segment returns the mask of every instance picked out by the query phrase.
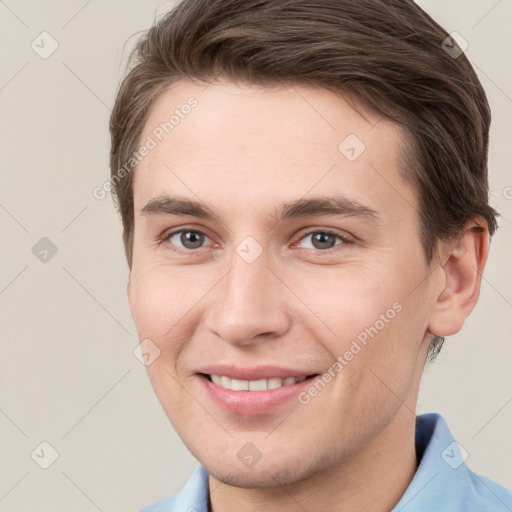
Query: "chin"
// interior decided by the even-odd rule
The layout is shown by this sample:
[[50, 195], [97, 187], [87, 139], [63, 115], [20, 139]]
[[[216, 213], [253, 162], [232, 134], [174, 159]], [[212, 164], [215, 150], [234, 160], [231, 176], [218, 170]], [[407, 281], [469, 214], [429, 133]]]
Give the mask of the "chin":
[[205, 467], [205, 468], [210, 475], [227, 485], [235, 487], [251, 489], [280, 487], [282, 485], [295, 482], [302, 479], [296, 475], [292, 475], [289, 470], [271, 471], [264, 468], [254, 468], [242, 469], [238, 466], [230, 471], [226, 468], [215, 467], [212, 471]]
[[288, 461], [284, 458], [279, 460], [265, 461], [265, 455], [252, 467], [246, 467], [237, 459], [230, 462], [225, 461], [209, 463], [205, 460], [202, 464], [208, 474], [227, 485], [242, 488], [273, 488], [296, 483], [306, 479], [325, 468], [314, 467], [314, 465], [306, 465], [304, 460], [299, 460], [295, 457], [290, 457]]

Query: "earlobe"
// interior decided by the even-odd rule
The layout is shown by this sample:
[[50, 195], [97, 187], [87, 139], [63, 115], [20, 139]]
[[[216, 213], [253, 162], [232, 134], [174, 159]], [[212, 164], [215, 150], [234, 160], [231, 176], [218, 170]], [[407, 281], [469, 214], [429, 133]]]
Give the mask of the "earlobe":
[[434, 304], [428, 331], [437, 336], [447, 336], [455, 334], [460, 331], [465, 321], [475, 306], [478, 300], [483, 272], [489, 251], [489, 233], [484, 221], [482, 228], [482, 222], [477, 223], [473, 221], [456, 241], [446, 245], [441, 264], [441, 270], [444, 275], [444, 286], [438, 294]]

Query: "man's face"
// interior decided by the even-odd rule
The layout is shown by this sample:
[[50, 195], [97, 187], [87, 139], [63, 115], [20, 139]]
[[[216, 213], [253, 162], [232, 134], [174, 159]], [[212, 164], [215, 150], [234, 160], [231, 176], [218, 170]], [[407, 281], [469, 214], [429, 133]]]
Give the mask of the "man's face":
[[[249, 487], [273, 486], [298, 481], [349, 460], [354, 454], [375, 453], [414, 420], [415, 399], [429, 339], [427, 328], [436, 295], [420, 241], [417, 193], [399, 176], [402, 138], [400, 130], [388, 121], [366, 112], [364, 118], [342, 99], [325, 90], [301, 87], [261, 88], [222, 82], [205, 87], [181, 81], [160, 97], [152, 109], [140, 142], [152, 146], [134, 174], [135, 226], [133, 260], [129, 285], [130, 308], [141, 340], [149, 339], [161, 353], [147, 368], [152, 385], [168, 417], [191, 452], [213, 476], [228, 483]], [[175, 113], [172, 126], [164, 137], [161, 126]], [[190, 96], [198, 101], [193, 108], [183, 108]], [[199, 203], [201, 211], [187, 203]]]

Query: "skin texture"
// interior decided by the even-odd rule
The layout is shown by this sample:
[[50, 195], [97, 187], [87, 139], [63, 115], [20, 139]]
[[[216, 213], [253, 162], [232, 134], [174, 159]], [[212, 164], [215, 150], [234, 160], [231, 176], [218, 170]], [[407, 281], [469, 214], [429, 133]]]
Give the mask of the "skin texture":
[[[207, 86], [180, 81], [162, 95], [152, 107], [141, 141], [193, 95], [199, 104], [142, 159], [134, 175], [135, 228], [133, 262], [128, 285], [129, 305], [141, 340], [149, 338], [161, 353], [147, 369], [155, 392], [177, 433], [210, 475], [211, 508], [216, 512], [266, 510], [294, 511], [299, 510], [389, 510], [400, 500], [417, 467], [414, 443], [415, 410], [419, 384], [431, 336], [455, 334], [476, 303], [488, 249], [488, 231], [472, 229], [480, 220], [470, 223], [460, 241], [440, 246], [439, 260], [427, 266], [419, 236], [419, 206], [416, 192], [399, 175], [402, 140], [401, 128], [367, 111], [361, 115], [342, 98], [322, 89], [299, 86], [259, 87], [222, 81]], [[223, 410], [206, 393], [198, 369], [207, 364], [228, 364], [244, 367], [274, 365], [323, 374], [349, 349], [354, 339], [398, 302], [400, 309], [307, 405], [293, 398], [264, 414], [244, 415]], [[319, 214], [277, 221], [275, 214], [284, 202], [341, 195], [375, 210], [379, 217]], [[209, 219], [189, 215], [145, 214], [140, 212], [150, 200], [166, 195], [198, 201], [213, 210], [217, 218]], [[364, 142], [366, 149], [352, 162], [337, 147], [351, 133]], [[250, 264], [236, 250], [249, 235], [256, 240], [263, 252]], [[180, 229], [206, 233], [201, 248], [186, 248], [178, 235], [169, 234]], [[261, 459], [249, 468], [236, 455], [249, 442], [261, 452]], [[311, 235], [327, 229], [335, 232], [332, 249], [316, 248]]]

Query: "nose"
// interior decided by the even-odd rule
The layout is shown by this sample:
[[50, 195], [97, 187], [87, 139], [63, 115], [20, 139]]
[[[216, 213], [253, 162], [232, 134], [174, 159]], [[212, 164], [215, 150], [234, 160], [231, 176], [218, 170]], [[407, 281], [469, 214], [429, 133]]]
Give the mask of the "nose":
[[244, 261], [238, 254], [234, 253], [229, 270], [222, 281], [216, 286], [216, 293], [212, 295], [212, 302], [209, 308], [206, 324], [209, 329], [228, 343], [239, 346], [244, 346], [276, 338], [285, 334], [290, 327], [289, 309], [285, 307], [286, 296], [285, 287], [273, 271], [267, 266], [267, 260], [263, 254], [257, 259], [251, 263]]

